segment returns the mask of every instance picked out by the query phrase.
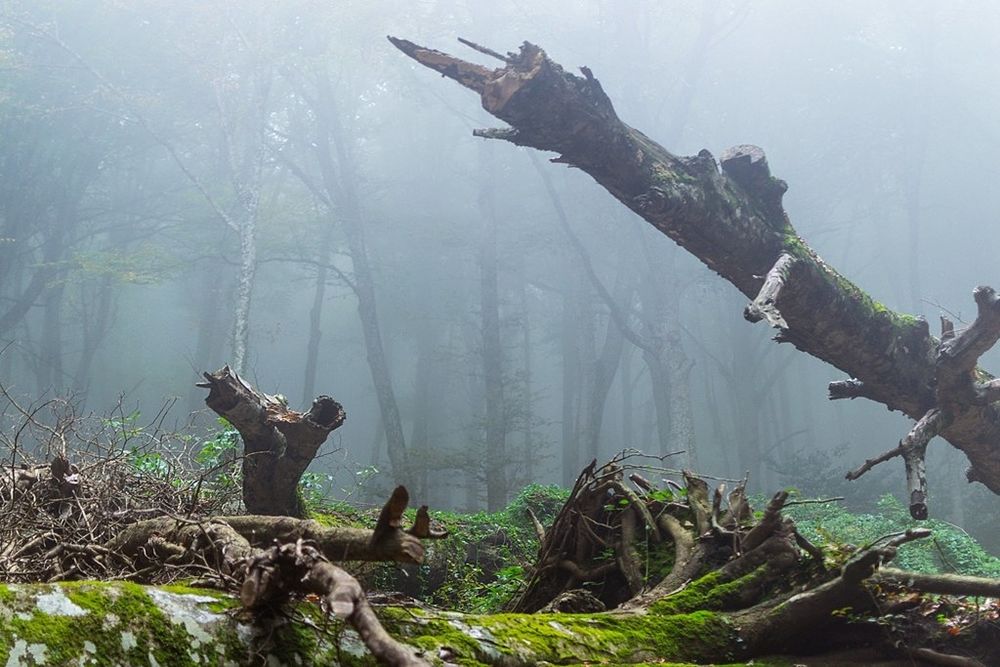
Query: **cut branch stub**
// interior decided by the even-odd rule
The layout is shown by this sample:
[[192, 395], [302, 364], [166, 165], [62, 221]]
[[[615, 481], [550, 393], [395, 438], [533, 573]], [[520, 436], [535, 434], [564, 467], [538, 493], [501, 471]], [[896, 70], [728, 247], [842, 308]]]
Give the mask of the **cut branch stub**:
[[752, 145], [738, 145], [723, 151], [720, 157], [720, 165], [723, 171], [752, 197], [758, 200], [763, 207], [767, 216], [779, 218], [783, 216], [782, 198], [788, 187], [786, 181], [772, 177], [764, 152], [760, 147]]
[[[408, 490], [403, 486], [397, 486], [383, 507], [371, 536], [370, 545], [372, 552], [383, 553], [397, 561], [420, 563], [423, 558], [423, 547], [419, 539], [442, 539], [448, 536], [448, 531], [432, 530], [426, 506], [422, 506], [418, 511], [413, 527], [407, 531], [402, 530], [402, 518], [409, 501]], [[403, 554], [405, 558], [400, 558], [397, 554]]]
[[868, 394], [865, 385], [862, 381], [853, 378], [848, 380], [830, 382], [828, 386], [829, 400], [836, 400], [860, 398], [868, 398], [874, 400], [874, 398]]

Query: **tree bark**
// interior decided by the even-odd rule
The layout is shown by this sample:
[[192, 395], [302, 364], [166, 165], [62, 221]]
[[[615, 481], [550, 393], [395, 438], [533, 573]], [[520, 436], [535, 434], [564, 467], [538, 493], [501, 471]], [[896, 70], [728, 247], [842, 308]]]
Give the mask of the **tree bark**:
[[288, 517], [255, 516], [215, 517], [199, 520], [165, 516], [132, 524], [98, 548], [101, 556], [128, 562], [145, 572], [167, 567], [214, 571], [226, 587], [238, 587], [241, 604], [252, 616], [254, 628], [267, 634], [267, 626], [292, 597], [318, 596], [324, 611], [348, 622], [358, 633], [365, 646], [379, 662], [399, 667], [427, 665], [420, 650], [392, 639], [373, 612], [358, 581], [330, 561], [358, 560], [421, 563], [425, 554], [421, 539], [443, 539], [448, 533], [432, 529], [426, 505], [418, 508], [412, 528], [402, 530], [402, 516], [410, 499], [407, 490], [397, 486], [382, 509], [374, 530], [322, 526], [313, 521], [302, 521]]
[[315, 399], [310, 410], [305, 413], [291, 411], [284, 400], [256, 391], [227, 366], [217, 372], [204, 374], [205, 382], [198, 385], [210, 390], [206, 402], [207, 406], [227, 420], [239, 431], [244, 443], [242, 462], [244, 505], [249, 513], [303, 517], [306, 511], [298, 492], [298, 484], [302, 475], [331, 431], [342, 425], [346, 417], [342, 406], [327, 395]]
[[[484, 109], [510, 124], [510, 129], [478, 130], [476, 135], [559, 153], [554, 162], [572, 165], [588, 173], [613, 196], [736, 286], [750, 301], [757, 298], [769, 273], [786, 254], [792, 258], [784, 268], [784, 285], [770, 301], [779, 316], [777, 338], [843, 370], [857, 382], [853, 396], [864, 396], [919, 420], [935, 407], [944, 415], [937, 433], [966, 454], [971, 464], [966, 476], [1000, 494], [1000, 408], [993, 402], [976, 401], [972, 395], [993, 377], [974, 367], [978, 357], [995, 342], [1000, 326], [992, 315], [1000, 310], [992, 291], [977, 290], [981, 327], [990, 334], [976, 337], [986, 345], [973, 345], [968, 331], [944, 344], [930, 335], [926, 321], [895, 312], [878, 303], [823, 261], [796, 233], [782, 207], [781, 198], [788, 185], [771, 175], [761, 149], [742, 145], [726, 151], [719, 162], [705, 149], [693, 157], [677, 157], [616, 117], [612, 103], [587, 67], [580, 78], [565, 71], [536, 46], [525, 43], [517, 53], [500, 56], [505, 65], [494, 70], [392, 37], [391, 41], [412, 58], [480, 94]], [[960, 378], [943, 392], [942, 376]], [[975, 350], [957, 362], [956, 356], [963, 348]]]

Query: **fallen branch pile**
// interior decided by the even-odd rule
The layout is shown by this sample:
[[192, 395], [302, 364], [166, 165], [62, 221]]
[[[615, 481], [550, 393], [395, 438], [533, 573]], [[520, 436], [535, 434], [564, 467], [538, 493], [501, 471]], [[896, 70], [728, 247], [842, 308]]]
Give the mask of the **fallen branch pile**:
[[[405, 487], [397, 487], [382, 510], [374, 529], [325, 527], [314, 521], [290, 516], [224, 513], [238, 507], [232, 492], [239, 484], [211, 485], [209, 477], [218, 471], [195, 473], [183, 438], [161, 432], [159, 422], [143, 430], [120, 410], [115, 418], [79, 419], [68, 402], [56, 401], [25, 407], [5, 395], [18, 418], [1, 436], [14, 465], [5, 465], [0, 480], [0, 579], [5, 583], [41, 583], [83, 579], [135, 581], [146, 584], [166, 584], [180, 579], [237, 593], [257, 625], [266, 627], [290, 598], [317, 595], [325, 611], [352, 624], [375, 657], [396, 665], [424, 664], [416, 650], [392, 640], [377, 620], [358, 581], [333, 562], [354, 561], [422, 562], [424, 551], [421, 539], [442, 539], [447, 533], [432, 529], [426, 505], [418, 509], [413, 527], [403, 530], [401, 521], [409, 500]], [[328, 433], [343, 421], [343, 409], [331, 399], [322, 396], [308, 413], [298, 413], [257, 392], [227, 369], [205, 378], [218, 379], [209, 398], [222, 403], [256, 448], [240, 457], [243, 468], [259, 471], [242, 490], [259, 504], [267, 505], [264, 463], [270, 457], [287, 478], [273, 483], [274, 490], [297, 486], [298, 478]], [[236, 388], [237, 399], [226, 402], [227, 388]], [[296, 456], [304, 446], [312, 452], [302, 461]], [[282, 445], [280, 453], [267, 451], [274, 442]], [[280, 430], [267, 425], [271, 418], [281, 423]], [[288, 503], [288, 494], [277, 494], [277, 501]]]

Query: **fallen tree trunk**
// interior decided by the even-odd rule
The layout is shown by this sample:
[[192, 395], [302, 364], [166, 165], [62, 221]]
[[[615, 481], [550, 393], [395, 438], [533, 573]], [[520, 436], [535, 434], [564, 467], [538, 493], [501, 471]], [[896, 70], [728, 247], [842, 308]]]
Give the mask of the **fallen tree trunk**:
[[[936, 656], [953, 664], [984, 665], [997, 661], [997, 629], [988, 621], [953, 635], [930, 611], [935, 603], [922, 592], [998, 596], [996, 579], [917, 574], [882, 568], [903, 544], [930, 536], [929, 529], [913, 529], [889, 535], [837, 562], [803, 537], [783, 511], [789, 494], [777, 492], [762, 513], [753, 514], [741, 482], [728, 494], [723, 484], [712, 491], [700, 477], [685, 471], [683, 485], [656, 486], [639, 475], [636, 466], [622, 456], [600, 468], [594, 462], [581, 473], [566, 503], [549, 529], [538, 528], [541, 538], [538, 560], [512, 610], [522, 613], [461, 617], [418, 608], [388, 615], [396, 634], [449, 662], [509, 665], [686, 661], [702, 664], [754, 660], [777, 654], [816, 654], [868, 645], [873, 650], [863, 660]], [[992, 619], [994, 612], [975, 606], [972, 616]]]
[[996, 379], [976, 366], [978, 358], [1000, 338], [1000, 301], [991, 288], [976, 288], [975, 299], [980, 311], [975, 323], [960, 335], [931, 336], [926, 321], [886, 309], [828, 265], [797, 235], [781, 205], [786, 183], [771, 176], [763, 151], [750, 145], [725, 150], [719, 162], [705, 149], [693, 157], [677, 157], [619, 119], [610, 100], [588, 67], [582, 68], [583, 78], [567, 73], [537, 46], [525, 42], [517, 53], [501, 54], [470, 44], [473, 48], [503, 61], [503, 67], [491, 69], [390, 36], [390, 41], [413, 59], [479, 94], [484, 109], [511, 125], [506, 129], [476, 130], [475, 135], [558, 153], [554, 161], [587, 171], [608, 192], [737, 287], [751, 302], [745, 314], [750, 321], [765, 320], [778, 329], [776, 340], [788, 343], [847, 372], [852, 379], [830, 383], [830, 398], [864, 397], [905, 413], [919, 422], [900, 446], [879, 457], [879, 461], [902, 455], [907, 471], [912, 515], [926, 517], [926, 485], [923, 454], [928, 440], [939, 434], [967, 455], [971, 465], [966, 476], [1000, 494], [1000, 411]]

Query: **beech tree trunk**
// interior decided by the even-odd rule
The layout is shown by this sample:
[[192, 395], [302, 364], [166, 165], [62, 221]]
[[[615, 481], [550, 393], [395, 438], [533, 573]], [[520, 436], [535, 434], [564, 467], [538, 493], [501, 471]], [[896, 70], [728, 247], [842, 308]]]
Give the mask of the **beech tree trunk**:
[[316, 93], [314, 108], [316, 115], [317, 139], [315, 143], [315, 152], [321, 171], [326, 203], [339, 205], [342, 210], [341, 218], [351, 257], [353, 269], [353, 288], [358, 300], [358, 307], [368, 363], [378, 401], [386, 436], [387, 450], [393, 476], [397, 483], [406, 483], [410, 475], [404, 431], [383, 342], [377, 307], [375, 283], [365, 236], [365, 224], [356, 181], [356, 166], [352, 151], [336, 110], [336, 101], [328, 72], [320, 71], [316, 73]]
[[480, 160], [483, 164], [482, 185], [477, 199], [483, 224], [479, 253], [480, 289], [480, 333], [485, 405], [485, 474], [488, 512], [499, 512], [505, 507], [508, 494], [507, 471], [509, 463], [506, 452], [508, 424], [508, 414], [504, 383], [504, 355], [501, 340], [501, 324], [497, 236], [498, 228], [496, 204], [493, 194], [493, 173], [484, 148], [480, 153]]
[[763, 151], [755, 146], [738, 146], [724, 152], [719, 162], [706, 149], [691, 157], [675, 156], [637, 130], [622, 122], [590, 68], [582, 68], [583, 78], [567, 73], [537, 46], [525, 42], [518, 52], [504, 55], [473, 45], [476, 49], [502, 61], [503, 66], [493, 70], [398, 38], [389, 39], [408, 56], [479, 94], [484, 108], [511, 127], [476, 131], [476, 135], [559, 153], [554, 162], [571, 165], [588, 173], [613, 196], [729, 281], [751, 300], [744, 315], [751, 321], [765, 320], [778, 330], [776, 337], [846, 372], [851, 379], [830, 383], [831, 398], [867, 397], [918, 421], [901, 445], [870, 461], [854, 477], [879, 462], [902, 455], [907, 470], [911, 515], [926, 517], [926, 484], [923, 461], [927, 442], [937, 434], [965, 453], [971, 464], [966, 476], [1000, 494], [1000, 382], [976, 366], [978, 358], [1000, 338], [1000, 299], [991, 288], [976, 288], [975, 297], [979, 312], [975, 323], [958, 336], [948, 324], [940, 340], [930, 335], [927, 321], [887, 309], [824, 262], [795, 232], [780, 202], [788, 185], [771, 175]]

